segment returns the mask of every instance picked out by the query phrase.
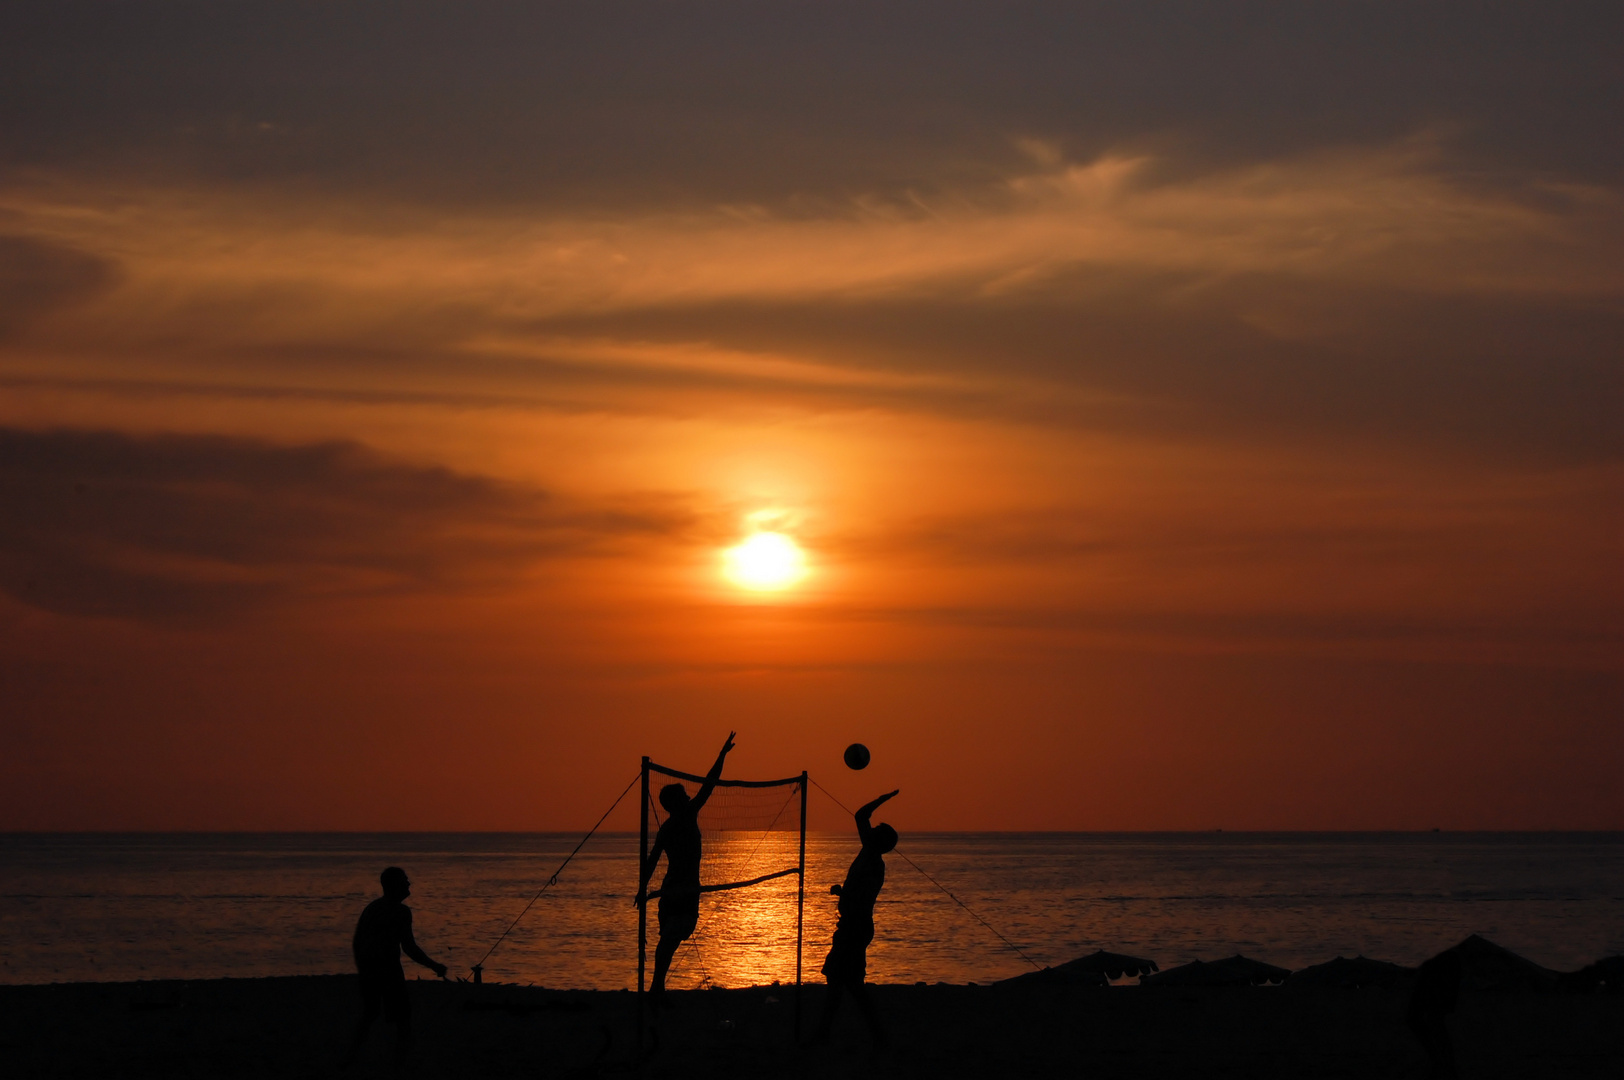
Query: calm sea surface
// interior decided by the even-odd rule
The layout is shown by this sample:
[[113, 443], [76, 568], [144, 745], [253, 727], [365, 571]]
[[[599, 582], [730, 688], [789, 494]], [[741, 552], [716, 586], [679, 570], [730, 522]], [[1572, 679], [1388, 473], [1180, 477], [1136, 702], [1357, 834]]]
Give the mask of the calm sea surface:
[[[1624, 950], [1624, 834], [916, 834], [901, 850], [1037, 962], [1052, 965], [1101, 947], [1148, 957], [1165, 966], [1241, 953], [1290, 968], [1355, 953], [1412, 964], [1471, 933], [1480, 933], [1544, 965], [1566, 970]], [[350, 970], [349, 935], [383, 865], [400, 864], [411, 874], [417, 938], [430, 954], [464, 971], [482, 955], [580, 839], [574, 834], [0, 835], [0, 983], [337, 973]], [[487, 962], [487, 979], [608, 990], [633, 985], [636, 977], [636, 837], [596, 836]], [[1024, 960], [895, 853], [878, 910], [869, 970], [874, 981], [990, 981], [1030, 970]], [[795, 877], [706, 897], [698, 934], [673, 968], [672, 986], [739, 985], [795, 978]], [[840, 881], [857, 847], [851, 834], [809, 836], [805, 974], [814, 979], [832, 933], [835, 908], [827, 886]], [[793, 833], [709, 835], [706, 880], [752, 876], [795, 863]]]

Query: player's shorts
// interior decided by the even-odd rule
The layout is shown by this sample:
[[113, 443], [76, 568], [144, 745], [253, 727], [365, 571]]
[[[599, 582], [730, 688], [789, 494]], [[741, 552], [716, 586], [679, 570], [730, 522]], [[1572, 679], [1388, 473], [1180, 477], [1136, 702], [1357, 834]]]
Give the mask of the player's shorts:
[[406, 981], [403, 976], [391, 972], [383, 974], [361, 973], [360, 986], [364, 1012], [369, 1015], [381, 1010], [385, 1020], [391, 1024], [399, 1025], [410, 1021], [410, 1004]]
[[663, 894], [659, 897], [657, 914], [661, 939], [686, 940], [694, 933], [697, 925], [699, 906], [699, 895], [697, 891], [675, 893], [668, 895]]
[[866, 950], [875, 935], [872, 921], [857, 921], [842, 919], [837, 926], [829, 953], [821, 969], [830, 985], [860, 986], [866, 981]]

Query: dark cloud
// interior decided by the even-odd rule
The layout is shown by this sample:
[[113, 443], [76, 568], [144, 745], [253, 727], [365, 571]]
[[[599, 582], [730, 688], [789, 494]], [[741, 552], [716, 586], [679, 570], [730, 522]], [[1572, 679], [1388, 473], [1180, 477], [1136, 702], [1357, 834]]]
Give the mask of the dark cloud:
[[[680, 392], [751, 404], [833, 411], [870, 409], [1022, 422], [1166, 439], [1259, 445], [1388, 443], [1532, 464], [1624, 461], [1624, 431], [1615, 414], [1624, 394], [1624, 312], [1541, 297], [1418, 296], [1393, 290], [1325, 286], [1262, 276], [1232, 280], [1220, 290], [1192, 294], [1188, 277], [1153, 279], [1123, 271], [1113, 282], [1063, 298], [939, 296], [716, 302], [537, 320], [489, 320], [516, 339], [614, 339], [679, 346], [700, 342], [742, 354], [806, 356], [849, 378], [812, 378], [770, 368], [719, 370], [648, 361], [549, 355], [545, 346], [518, 355], [462, 350], [454, 332], [362, 348], [340, 340], [196, 350], [186, 367], [175, 352], [109, 342], [102, 349], [136, 371], [162, 363], [167, 377], [0, 372], [0, 386], [110, 392], [125, 398], [204, 397], [564, 411], [682, 409]], [[1328, 328], [1290, 337], [1248, 321], [1247, 308], [1259, 298], [1327, 315]], [[453, 370], [462, 382], [448, 388], [441, 373]]]
[[[1459, 452], [1529, 461], [1624, 460], [1624, 429], [1615, 416], [1624, 395], [1624, 312], [1547, 297], [1417, 295], [1394, 289], [1319, 284], [1264, 275], [1238, 276], [1211, 290], [1190, 276], [1115, 273], [1060, 296], [817, 299], [808, 303], [719, 303], [550, 320], [534, 328], [563, 333], [614, 333], [648, 341], [707, 341], [730, 349], [825, 357], [858, 370], [905, 374], [1024, 376], [1078, 392], [1074, 396], [1045, 398], [951, 390], [806, 387], [804, 400], [994, 415], [1150, 435], [1256, 442], [1359, 438], [1451, 448]], [[1298, 335], [1278, 333], [1246, 317], [1254, 302], [1301, 308], [1327, 324]], [[648, 377], [674, 381], [670, 371]]]
[[1013, 136], [1053, 138], [1076, 160], [1128, 143], [1172, 149], [1181, 167], [1287, 156], [1327, 145], [1384, 143], [1422, 128], [1452, 132], [1459, 168], [1492, 183], [1562, 175], [1615, 184], [1624, 173], [1624, 142], [1607, 136], [1624, 107], [1624, 71], [1615, 60], [1624, 12], [1615, 2], [1426, 6], [1400, 0], [1333, 6], [1284, 3], [856, 2], [542, 5], [519, 3], [166, 2], [124, 6], [56, 0], [15, 0], [0, 10], [0, 161], [4, 166], [178, 170], [223, 180], [382, 191], [425, 200], [617, 203], [811, 200], [996, 181], [1016, 159]]
[[0, 234], [0, 341], [31, 319], [50, 310], [88, 298], [111, 286], [118, 279], [116, 266], [106, 259], [31, 237]]
[[620, 541], [682, 533], [692, 525], [689, 516], [665, 506], [588, 507], [563, 505], [543, 493], [451, 471], [390, 461], [348, 442], [282, 446], [235, 438], [203, 436], [140, 437], [109, 432], [0, 430], [0, 588], [27, 604], [65, 614], [118, 616], [155, 621], [207, 621], [292, 596], [394, 592], [501, 584], [541, 558], [609, 551]]

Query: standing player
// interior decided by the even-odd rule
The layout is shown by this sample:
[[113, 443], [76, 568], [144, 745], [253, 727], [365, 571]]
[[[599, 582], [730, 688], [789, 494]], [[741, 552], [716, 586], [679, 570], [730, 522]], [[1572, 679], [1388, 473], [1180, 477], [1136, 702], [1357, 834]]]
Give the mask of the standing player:
[[360, 979], [363, 1009], [351, 1047], [343, 1062], [346, 1067], [353, 1062], [372, 1023], [381, 1011], [386, 1021], [396, 1027], [396, 1053], [399, 1058], [409, 1046], [411, 1039], [410, 1003], [400, 956], [402, 950], [417, 963], [432, 970], [444, 980], [448, 968], [425, 955], [413, 937], [411, 910], [403, 902], [410, 894], [410, 881], [400, 867], [388, 867], [379, 875], [384, 895], [368, 904], [359, 918], [353, 940], [353, 951]]
[[848, 870], [844, 884], [831, 887], [831, 892], [838, 896], [838, 920], [830, 951], [822, 969], [830, 990], [817, 1038], [820, 1042], [828, 1038], [843, 995], [849, 994], [856, 999], [878, 1047], [888, 1045], [888, 1035], [866, 991], [866, 950], [874, 936], [873, 910], [885, 879], [884, 855], [895, 848], [899, 836], [890, 824], [869, 825], [872, 812], [899, 793], [895, 790], [871, 801], [854, 813], [862, 848]]
[[681, 783], [667, 784], [661, 790], [658, 799], [669, 815], [657, 832], [655, 841], [642, 868], [637, 903], [646, 903], [647, 885], [663, 852], [667, 860], [667, 870], [659, 891], [658, 912], [659, 936], [650, 991], [652, 1002], [662, 1001], [666, 976], [677, 948], [693, 934], [697, 924], [700, 890], [700, 866], [702, 855], [702, 839], [697, 817], [710, 797], [721, 774], [726, 756], [733, 749], [735, 733], [730, 732], [715, 762], [696, 795], [690, 798]]

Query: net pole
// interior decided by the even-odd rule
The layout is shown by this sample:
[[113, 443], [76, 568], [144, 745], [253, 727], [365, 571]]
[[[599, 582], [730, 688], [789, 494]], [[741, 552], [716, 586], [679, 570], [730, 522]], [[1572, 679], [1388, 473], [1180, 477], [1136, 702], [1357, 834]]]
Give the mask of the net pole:
[[800, 778], [800, 821], [797, 910], [797, 947], [794, 1034], [795, 1042], [800, 1043], [802, 1018], [802, 974], [803, 956], [806, 844], [808, 785], [808, 773], [804, 770]]
[[[646, 897], [638, 905], [638, 984], [636, 1010], [636, 1037], [637, 1057], [641, 1057], [644, 1034], [644, 993], [646, 961], [647, 904]], [[641, 891], [648, 853], [648, 822], [650, 799], [650, 757], [643, 756], [641, 766], [640, 841], [640, 851], [637, 888]]]

